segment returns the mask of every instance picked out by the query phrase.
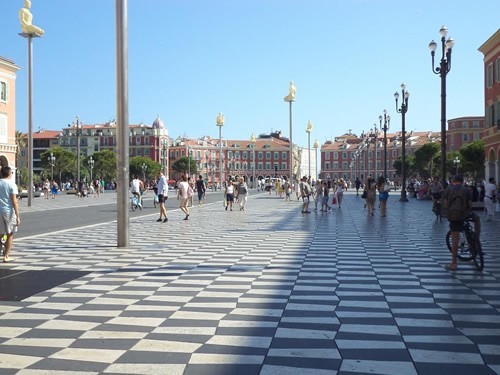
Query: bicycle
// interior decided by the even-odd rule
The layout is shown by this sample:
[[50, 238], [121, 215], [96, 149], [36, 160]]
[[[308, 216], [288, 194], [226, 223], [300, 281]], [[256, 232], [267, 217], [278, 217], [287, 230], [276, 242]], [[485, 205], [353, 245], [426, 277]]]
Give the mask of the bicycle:
[[[460, 234], [458, 245], [457, 257], [462, 261], [470, 262], [472, 259], [478, 271], [482, 271], [484, 267], [484, 256], [479, 238], [473, 228], [474, 222], [474, 216], [468, 216], [463, 223], [463, 230]], [[446, 243], [450, 252], [452, 251], [451, 242], [451, 230], [446, 235]]]
[[141, 211], [142, 209], [142, 205], [138, 197], [135, 194], [131, 196], [131, 210], [135, 212], [138, 207]]

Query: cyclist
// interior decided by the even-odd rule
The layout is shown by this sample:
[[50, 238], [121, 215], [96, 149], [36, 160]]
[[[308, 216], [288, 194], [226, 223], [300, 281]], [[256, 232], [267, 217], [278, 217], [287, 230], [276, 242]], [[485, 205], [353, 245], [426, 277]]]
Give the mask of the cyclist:
[[139, 203], [138, 204], [139, 208], [142, 209], [142, 203], [141, 192], [144, 191], [144, 185], [142, 181], [135, 175], [134, 174], [134, 178], [131, 183], [131, 193], [137, 197]]
[[470, 191], [463, 183], [463, 176], [457, 174], [453, 179], [452, 183], [447, 188], [444, 194], [444, 206], [447, 210], [447, 215], [449, 222], [451, 236], [452, 258], [451, 262], [448, 266], [448, 269], [453, 270], [457, 270], [457, 257], [458, 245], [460, 234], [464, 229], [463, 223], [466, 219], [472, 217], [476, 234], [476, 238], [479, 239], [480, 233], [480, 222], [479, 217], [472, 212], [472, 197]]
[[438, 177], [434, 177], [434, 178], [429, 187], [431, 198], [433, 202], [433, 206], [432, 204], [433, 209], [435, 208], [436, 202], [440, 200], [442, 195], [443, 189]]

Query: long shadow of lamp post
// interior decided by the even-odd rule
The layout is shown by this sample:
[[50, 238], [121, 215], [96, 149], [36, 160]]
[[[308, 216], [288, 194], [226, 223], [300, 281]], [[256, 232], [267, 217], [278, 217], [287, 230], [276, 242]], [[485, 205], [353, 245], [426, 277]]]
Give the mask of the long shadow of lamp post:
[[405, 115], [408, 109], [408, 99], [410, 94], [406, 89], [405, 83], [402, 83], [401, 86], [402, 99], [400, 109], [398, 106], [399, 93], [397, 92], [394, 94], [396, 106], [396, 111], [402, 115], [402, 168], [402, 188], [400, 202], [407, 202], [406, 179], [406, 173], [407, 175], [406, 166], [406, 142], [405, 119]]
[[451, 57], [454, 41], [451, 37], [446, 40], [448, 30], [446, 26], [442, 26], [440, 30], [441, 39], [442, 55], [439, 67], [435, 67], [435, 52], [437, 48], [437, 44], [433, 39], [429, 44], [429, 48], [431, 52], [432, 62], [432, 71], [440, 76], [441, 80], [441, 162], [440, 166], [441, 172], [441, 182], [444, 189], [446, 186], [446, 113], [446, 77], [451, 68]]

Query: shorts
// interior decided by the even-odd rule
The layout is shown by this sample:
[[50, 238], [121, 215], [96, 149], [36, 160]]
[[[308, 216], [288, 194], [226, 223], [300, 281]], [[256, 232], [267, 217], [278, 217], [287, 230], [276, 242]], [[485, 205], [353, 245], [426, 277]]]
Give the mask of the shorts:
[[387, 201], [389, 196], [389, 193], [384, 191], [379, 193], [379, 201]]
[[463, 221], [450, 221], [449, 224], [449, 228], [451, 232], [463, 232], [464, 230], [464, 226]]
[[16, 225], [16, 216], [14, 212], [5, 212], [5, 211], [0, 213], [0, 234], [8, 234], [13, 233], [14, 229]]
[[163, 194], [159, 194], [158, 197], [158, 201], [159, 203], [163, 203], [167, 201], [166, 200], [168, 199], [168, 196], [164, 196]]
[[234, 194], [226, 194], [226, 198], [227, 202], [234, 202]]
[[303, 202], [308, 203], [310, 200], [309, 195], [303, 195], [302, 198]]

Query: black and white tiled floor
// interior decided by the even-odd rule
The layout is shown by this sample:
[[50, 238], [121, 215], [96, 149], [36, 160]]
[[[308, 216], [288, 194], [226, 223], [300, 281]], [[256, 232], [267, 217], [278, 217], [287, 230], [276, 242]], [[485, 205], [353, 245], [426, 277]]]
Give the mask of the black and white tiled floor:
[[131, 248], [116, 249], [116, 224], [105, 224], [86, 229], [33, 237], [16, 242], [14, 250], [15, 264], [0, 265], [0, 269], [24, 270], [85, 271], [82, 276], [20, 301], [0, 301], [0, 374], [265, 374], [396, 374], [500, 374], [500, 221], [483, 223], [483, 246], [486, 253], [486, 265], [483, 274], [476, 272], [471, 264], [461, 264], [458, 271], [450, 272], [443, 267], [451, 258], [444, 241], [448, 222], [436, 223], [431, 215], [430, 203], [413, 200], [406, 204], [399, 203], [396, 196], [390, 197], [388, 218], [366, 217], [361, 199], [347, 193], [342, 209], [336, 208], [328, 213], [301, 214], [298, 202], [286, 202], [266, 194], [250, 197], [246, 211], [223, 211], [220, 203], [193, 210], [189, 221], [183, 221], [179, 212], [171, 212], [168, 224], [155, 223], [156, 216], [136, 219], [131, 228]]

